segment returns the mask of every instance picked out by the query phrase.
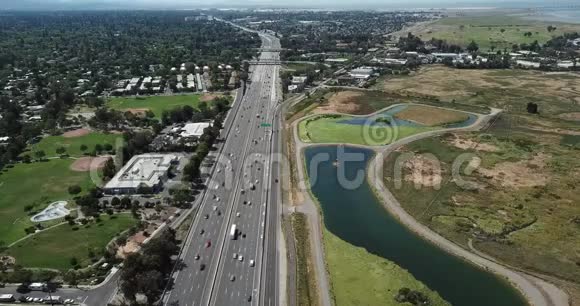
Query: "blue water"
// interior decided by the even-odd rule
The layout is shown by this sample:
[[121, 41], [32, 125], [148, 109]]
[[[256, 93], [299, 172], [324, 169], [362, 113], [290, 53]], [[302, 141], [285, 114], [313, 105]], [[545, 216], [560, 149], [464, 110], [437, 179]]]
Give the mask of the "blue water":
[[[569, 10], [562, 10], [548, 11], [550, 10], [541, 11], [536, 14], [524, 15], [523, 19], [531, 19], [535, 20], [556, 22], [571, 23], [576, 23], [576, 24], [580, 23], [580, 10], [576, 9], [571, 9]], [[556, 27], [559, 25], [555, 25]]]
[[[353, 245], [365, 248], [372, 253], [392, 261], [408, 271], [430, 288], [438, 292], [444, 299], [457, 306], [522, 306], [527, 304], [522, 297], [509, 285], [492, 274], [479, 269], [458, 258], [447, 253], [415, 235], [393, 218], [382, 206], [368, 185], [364, 173], [368, 162], [373, 155], [372, 150], [342, 146], [318, 146], [308, 148], [303, 152], [310, 178], [311, 190], [320, 203], [324, 217], [324, 223], [327, 229], [337, 236]], [[350, 179], [362, 175], [361, 185], [353, 189], [343, 188], [338, 175]], [[344, 162], [344, 158], [337, 153], [338, 147], [350, 154], [358, 154], [359, 161]], [[337, 160], [337, 166], [332, 164]]]

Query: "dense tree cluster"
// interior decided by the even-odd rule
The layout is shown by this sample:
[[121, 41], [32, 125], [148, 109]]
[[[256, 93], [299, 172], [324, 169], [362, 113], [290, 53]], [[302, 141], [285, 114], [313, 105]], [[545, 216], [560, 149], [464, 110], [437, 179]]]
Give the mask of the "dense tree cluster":
[[167, 69], [181, 65], [184, 61], [206, 65], [212, 62], [237, 62], [236, 58], [241, 59], [251, 58], [254, 53], [252, 48], [260, 45], [256, 35], [245, 32], [219, 21], [195, 20], [189, 12], [120, 11], [116, 12], [17, 13], [3, 14], [0, 25], [0, 67], [20, 67], [29, 69], [34, 72], [38, 82], [48, 82], [53, 75], [60, 75], [72, 70], [79, 71], [75, 78], [69, 78], [75, 81], [80, 78], [83, 71], [92, 71], [91, 78], [99, 74], [110, 75], [127, 70], [133, 75], [141, 75], [149, 72], [149, 65], [161, 64]]
[[398, 303], [408, 303], [415, 306], [428, 306], [432, 304], [428, 296], [422, 292], [414, 290], [405, 287], [400, 289], [395, 299]]
[[143, 246], [141, 252], [129, 255], [124, 261], [124, 265], [120, 277], [120, 287], [121, 291], [124, 295], [132, 304], [135, 303], [137, 294], [142, 294], [146, 296], [148, 305], [153, 305], [159, 298], [168, 280], [174, 264], [172, 257], [178, 253], [179, 249], [174, 230], [169, 228], [164, 230], [156, 237]]
[[183, 172], [184, 180], [187, 181], [193, 182], [199, 179], [201, 172], [200, 168], [204, 159], [208, 154], [213, 145], [219, 136], [220, 131], [223, 127], [223, 122], [225, 119], [225, 112], [222, 112], [216, 115], [212, 126], [205, 129], [203, 135], [200, 137], [199, 142], [194, 155], [191, 158], [188, 164], [184, 168]]

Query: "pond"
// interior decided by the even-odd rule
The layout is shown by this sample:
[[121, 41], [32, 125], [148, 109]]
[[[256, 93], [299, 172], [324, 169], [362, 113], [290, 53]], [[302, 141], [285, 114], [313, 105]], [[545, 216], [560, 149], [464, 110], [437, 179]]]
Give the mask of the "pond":
[[[305, 149], [304, 154], [312, 191], [320, 203], [323, 212], [325, 225], [329, 231], [344, 240], [356, 246], [363, 247], [372, 253], [392, 261], [408, 271], [430, 288], [436, 291], [445, 299], [454, 305], [477, 306], [518, 306], [527, 304], [521, 295], [505, 281], [462, 260], [449, 254], [417, 236], [397, 221], [387, 212], [371, 190], [363, 172], [374, 153], [370, 150], [345, 146], [316, 146]], [[341, 154], [336, 153], [338, 149], [359, 155], [359, 161], [344, 162]], [[344, 184], [344, 178], [352, 179], [357, 176], [362, 177], [360, 186], [356, 188]]]

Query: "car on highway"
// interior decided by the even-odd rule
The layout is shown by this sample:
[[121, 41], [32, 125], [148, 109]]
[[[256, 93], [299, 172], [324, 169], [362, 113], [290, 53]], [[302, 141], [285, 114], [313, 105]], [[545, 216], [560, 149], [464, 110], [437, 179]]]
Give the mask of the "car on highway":
[[255, 265], [255, 261], [254, 260], [250, 260], [249, 266], [252, 267], [256, 266]]
[[206, 265], [204, 264], [200, 264], [200, 271], [203, 271], [205, 269]]
[[247, 301], [250, 302], [252, 301], [252, 297], [250, 294], [247, 298]]
[[230, 276], [230, 281], [233, 281], [231, 282], [235, 281], [235, 276], [233, 275]]
[[194, 260], [199, 260], [200, 259], [200, 255], [198, 253], [194, 258], [196, 259]]
[[237, 259], [238, 255], [239, 254], [235, 253], [233, 255], [233, 259]]
[[241, 262], [243, 262], [244, 257], [240, 255], [239, 257], [238, 255], [238, 260]]
[[211, 242], [212, 241], [208, 240], [205, 245], [206, 248], [209, 248], [211, 246]]
[[200, 230], [200, 235], [203, 235], [205, 232], [205, 230], [203, 229]]
[[236, 215], [236, 217], [240, 217], [242, 215], [238, 212]]

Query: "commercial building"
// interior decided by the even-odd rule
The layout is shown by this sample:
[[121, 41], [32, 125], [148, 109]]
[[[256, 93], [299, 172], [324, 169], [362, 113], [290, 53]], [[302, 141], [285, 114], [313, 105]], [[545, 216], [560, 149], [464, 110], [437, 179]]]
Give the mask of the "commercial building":
[[202, 134], [203, 136], [204, 129], [210, 127], [212, 123], [210, 122], [198, 122], [194, 123], [188, 123], [183, 126], [184, 127], [179, 128], [180, 136], [186, 138], [194, 137], [198, 137], [199, 138]]
[[361, 68], [357, 68], [350, 71], [350, 76], [356, 79], [367, 79], [372, 75], [374, 71], [373, 68], [369, 67], [359, 67]]
[[160, 192], [172, 166], [179, 162], [180, 156], [173, 154], [143, 154], [135, 156], [129, 160], [117, 174], [105, 185], [104, 190], [105, 194], [132, 194], [139, 193], [141, 188], [147, 188], [154, 192]]

